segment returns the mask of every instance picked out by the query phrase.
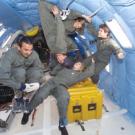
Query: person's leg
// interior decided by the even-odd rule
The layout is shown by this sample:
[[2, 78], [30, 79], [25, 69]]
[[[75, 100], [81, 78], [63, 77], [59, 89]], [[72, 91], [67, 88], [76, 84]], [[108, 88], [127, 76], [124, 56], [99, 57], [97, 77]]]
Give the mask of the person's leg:
[[104, 69], [107, 64], [107, 63], [100, 62], [96, 62], [95, 67], [95, 74], [92, 76], [91, 77], [92, 82], [95, 84], [97, 84], [99, 80], [99, 76], [101, 71]]
[[29, 116], [33, 110], [34, 109], [40, 104], [45, 100], [43, 99], [46, 99], [50, 94], [51, 88], [52, 90], [55, 86], [52, 81], [48, 81], [46, 84], [37, 91], [36, 92], [29, 103], [27, 109], [28, 109], [26, 114], [25, 112], [21, 121], [21, 125], [22, 123], [23, 125], [27, 123], [29, 119]]
[[[23, 96], [22, 98], [23, 94], [22, 91], [14, 89], [15, 96], [13, 100], [13, 112], [21, 112], [21, 111], [23, 108]], [[16, 69], [12, 69], [11, 72], [11, 78], [15, 81], [21, 83], [25, 83], [25, 76], [26, 74], [25, 69], [21, 68], [14, 68]]]
[[92, 63], [92, 56], [88, 56], [90, 57], [85, 58], [83, 61], [84, 66], [87, 67], [91, 65]]
[[[25, 69], [21, 68], [15, 68], [11, 70], [11, 78], [15, 81], [19, 83], [25, 83], [25, 78], [26, 80], [25, 75], [26, 77], [26, 73]], [[15, 93], [15, 97], [19, 97], [18, 98], [22, 97], [22, 92], [20, 90], [16, 90], [15, 88], [14, 93]]]
[[43, 70], [34, 68], [29, 68], [26, 72], [26, 82], [29, 83], [39, 82], [40, 84], [41, 79], [43, 76]]
[[53, 5], [51, 3], [41, 0], [39, 2], [39, 10], [41, 22], [45, 38], [46, 38], [47, 44], [51, 52], [54, 52], [55, 48], [56, 40], [56, 26], [55, 19], [52, 13], [51, 14], [51, 9]]
[[[43, 76], [43, 71], [40, 69], [33, 68], [29, 68], [26, 72], [26, 83], [37, 83], [38, 84], [39, 83], [40, 84], [42, 76]], [[24, 112], [27, 111], [27, 107], [29, 100], [29, 96], [27, 96], [31, 94], [30, 93], [27, 93], [23, 94], [23, 102], [24, 102], [23, 106], [23, 110]], [[33, 87], [31, 89], [37, 90], [39, 88], [33, 85]]]
[[55, 55], [57, 54], [51, 53], [50, 54], [49, 63], [49, 67], [51, 71], [53, 70], [58, 63], [58, 62]]
[[69, 98], [69, 94], [67, 90], [64, 86], [59, 85], [57, 88], [53, 89], [53, 91], [51, 91], [51, 94], [55, 97], [57, 101], [57, 105], [59, 113], [59, 130], [61, 131], [62, 135], [68, 135], [68, 130], [67, 132], [66, 125], [68, 124], [67, 115], [67, 110], [70, 96]]

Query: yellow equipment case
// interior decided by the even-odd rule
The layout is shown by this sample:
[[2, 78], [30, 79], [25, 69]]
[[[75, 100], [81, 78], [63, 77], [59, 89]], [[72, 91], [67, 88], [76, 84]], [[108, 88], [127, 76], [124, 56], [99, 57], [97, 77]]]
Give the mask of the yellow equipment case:
[[67, 115], [68, 119], [69, 122], [73, 122], [77, 120], [81, 120], [85, 121], [91, 119], [97, 119], [101, 118], [102, 114], [102, 105], [103, 95], [101, 91], [99, 90], [98, 89], [96, 85], [92, 83], [90, 79], [87, 79], [83, 81], [78, 83], [72, 87], [68, 89], [70, 95], [70, 99], [68, 109]]

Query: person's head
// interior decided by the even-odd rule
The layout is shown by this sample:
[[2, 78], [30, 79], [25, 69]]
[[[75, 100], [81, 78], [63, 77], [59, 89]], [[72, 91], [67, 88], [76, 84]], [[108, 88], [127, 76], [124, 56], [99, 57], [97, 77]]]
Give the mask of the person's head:
[[74, 70], [78, 71], [82, 71], [84, 68], [84, 64], [83, 63], [78, 61], [78, 62], [75, 63], [73, 67]]
[[18, 45], [18, 49], [22, 56], [25, 57], [29, 57], [31, 54], [33, 50], [33, 45], [30, 39], [26, 36], [22, 36], [18, 39], [17, 43]]
[[110, 31], [106, 24], [101, 24], [99, 27], [98, 33], [98, 37], [103, 38], [104, 39], [109, 37], [110, 33]]
[[73, 27], [76, 29], [82, 29], [83, 28], [85, 23], [85, 19], [83, 17], [79, 17], [75, 19], [74, 20]]

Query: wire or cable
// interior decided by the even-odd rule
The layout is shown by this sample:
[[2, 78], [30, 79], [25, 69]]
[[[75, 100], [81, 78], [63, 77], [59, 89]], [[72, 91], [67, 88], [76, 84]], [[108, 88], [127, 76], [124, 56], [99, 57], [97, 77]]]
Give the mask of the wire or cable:
[[71, 5], [75, 0], [71, 0], [68, 4], [66, 8], [67, 11]]
[[109, 2], [109, 4], [111, 4], [113, 6], [130, 6], [135, 4], [135, 0], [132, 0], [128, 2], [123, 3], [125, 2], [120, 2], [122, 3], [118, 2]]

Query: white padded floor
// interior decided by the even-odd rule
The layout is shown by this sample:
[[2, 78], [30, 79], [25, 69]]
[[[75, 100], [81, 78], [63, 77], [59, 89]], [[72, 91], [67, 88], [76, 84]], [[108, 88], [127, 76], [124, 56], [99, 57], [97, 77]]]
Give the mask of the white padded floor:
[[[70, 135], [115, 135], [113, 134], [120, 135], [135, 135], [135, 124], [128, 119], [125, 115], [127, 111], [128, 110], [122, 109], [121, 109], [116, 105], [113, 103], [105, 96], [104, 99], [105, 108], [103, 108], [103, 115], [102, 119], [98, 120], [91, 120], [84, 122], [83, 126], [84, 124], [85, 131], [82, 131], [81, 127], [75, 123], [69, 124], [67, 127], [69, 134]], [[17, 114], [12, 123], [9, 129], [5, 132], [1, 132], [0, 135], [60, 135], [60, 132], [59, 132], [57, 127], [58, 123], [58, 113], [55, 99], [52, 97], [50, 97], [46, 100], [45, 100], [43, 104], [39, 106], [36, 116], [34, 124], [34, 126], [31, 126], [31, 118], [27, 125], [23, 126], [20, 123], [22, 115], [23, 114]], [[109, 112], [104, 111], [107, 109]]]

